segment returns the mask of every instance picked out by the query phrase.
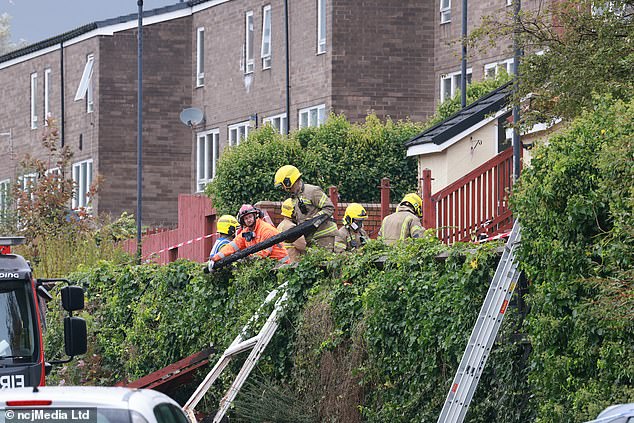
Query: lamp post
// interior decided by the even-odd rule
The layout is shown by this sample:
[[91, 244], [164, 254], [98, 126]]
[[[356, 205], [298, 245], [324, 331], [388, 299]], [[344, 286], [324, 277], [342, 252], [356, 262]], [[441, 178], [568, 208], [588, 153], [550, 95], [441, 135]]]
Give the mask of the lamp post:
[[142, 133], [142, 107], [143, 103], [142, 86], [142, 54], [143, 40], [142, 36], [143, 16], [143, 0], [137, 0], [138, 10], [138, 52], [137, 56], [138, 66], [138, 117], [137, 140], [137, 209], [136, 213], [137, 233], [137, 262], [141, 265], [142, 253], [141, 237], [142, 217]]

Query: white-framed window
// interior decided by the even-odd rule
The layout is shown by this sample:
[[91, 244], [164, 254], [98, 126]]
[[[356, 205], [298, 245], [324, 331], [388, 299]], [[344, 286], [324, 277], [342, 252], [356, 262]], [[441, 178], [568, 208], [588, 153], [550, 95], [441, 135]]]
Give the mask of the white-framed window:
[[0, 181], [0, 221], [6, 219], [9, 208], [10, 203], [11, 189], [10, 179]]
[[[461, 86], [461, 71], [457, 71], [444, 75], [442, 75], [440, 81], [440, 101], [441, 103], [455, 96]], [[472, 73], [472, 69], [468, 67], [467, 72], [467, 84], [471, 84]]]
[[326, 6], [327, 8], [326, 0], [317, 0], [317, 54], [325, 53], [326, 49]]
[[268, 117], [263, 120], [264, 124], [269, 124], [272, 126], [282, 134], [286, 134], [287, 122], [287, 117], [286, 113], [282, 113], [277, 115]]
[[196, 35], [196, 53], [197, 51], [196, 60], [196, 74], [197, 72], [196, 81], [196, 87], [204, 86], [204, 27], [198, 27]]
[[513, 73], [513, 64], [514, 60], [515, 59], [511, 58], [506, 60], [485, 64], [484, 69], [484, 74], [485, 78], [493, 78], [499, 75], [503, 71], [510, 75], [514, 74]]
[[23, 175], [18, 178], [18, 182], [19, 186], [22, 190], [24, 192], [28, 193], [31, 200], [34, 200], [34, 192], [37, 185], [38, 173], [29, 173]]
[[442, 24], [451, 22], [451, 0], [440, 0], [440, 23]]
[[254, 28], [253, 11], [248, 11], [245, 15], [245, 66], [244, 70], [245, 74], [252, 73], [254, 70]]
[[250, 121], [246, 121], [238, 123], [228, 126], [228, 138], [230, 146], [235, 146], [239, 145], [241, 141], [247, 138], [249, 131], [250, 125]]
[[299, 128], [312, 127], [318, 127], [325, 122], [326, 117], [325, 112], [325, 104], [320, 105], [302, 109], [299, 112], [298, 120], [299, 124]]
[[93, 110], [93, 101], [92, 78], [93, 69], [94, 61], [94, 54], [88, 54], [86, 58], [86, 62], [78, 88], [75, 95], [74, 101], [78, 101], [86, 98], [86, 112], [90, 114]]
[[44, 74], [44, 122], [45, 126], [49, 125], [47, 119], [51, 116], [50, 111], [50, 102], [49, 100], [51, 84], [51, 68], [45, 69]]
[[38, 120], [37, 111], [37, 73], [31, 73], [30, 78], [30, 97], [31, 101], [30, 108], [30, 115], [31, 129], [36, 129]]
[[215, 177], [217, 169], [217, 164], [219, 156], [219, 129], [217, 128], [210, 131], [204, 132], [197, 134], [197, 144], [196, 148], [197, 156], [196, 162], [197, 166], [196, 172], [197, 178], [196, 192], [200, 192], [204, 191], [206, 185]]
[[72, 177], [74, 185], [74, 191], [72, 201], [72, 208], [75, 209], [85, 207], [89, 207], [90, 199], [88, 195], [93, 181], [93, 160], [91, 159], [86, 160], [75, 163], [72, 167]]
[[271, 53], [272, 49], [271, 42], [271, 7], [272, 6], [268, 5], [263, 8], [262, 36], [261, 56], [262, 60], [262, 68], [267, 69], [271, 67]]

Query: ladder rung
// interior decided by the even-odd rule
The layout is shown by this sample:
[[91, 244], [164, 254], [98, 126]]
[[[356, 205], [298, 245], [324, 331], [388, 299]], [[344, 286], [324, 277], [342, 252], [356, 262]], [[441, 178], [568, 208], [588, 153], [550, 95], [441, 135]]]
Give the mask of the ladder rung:
[[241, 342], [233, 346], [228, 347], [223, 354], [228, 357], [241, 353], [252, 348], [259, 340], [260, 336], [258, 335]]

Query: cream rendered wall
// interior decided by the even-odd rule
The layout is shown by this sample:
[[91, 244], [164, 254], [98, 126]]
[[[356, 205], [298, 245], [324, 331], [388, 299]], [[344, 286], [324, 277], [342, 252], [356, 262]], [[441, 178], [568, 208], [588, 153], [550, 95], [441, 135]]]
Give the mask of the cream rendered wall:
[[459, 179], [477, 167], [489, 160], [497, 154], [497, 121], [493, 120], [441, 152], [422, 155], [419, 155], [418, 164], [419, 178], [422, 178], [422, 171], [427, 168], [432, 171], [432, 193], [436, 193], [450, 184]]

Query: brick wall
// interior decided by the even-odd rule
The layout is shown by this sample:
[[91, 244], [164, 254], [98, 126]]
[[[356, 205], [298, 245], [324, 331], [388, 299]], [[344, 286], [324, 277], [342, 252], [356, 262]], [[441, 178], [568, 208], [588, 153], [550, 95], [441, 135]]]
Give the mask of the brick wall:
[[[180, 110], [191, 106], [191, 82], [189, 64], [191, 60], [191, 16], [144, 27], [143, 70], [143, 222], [152, 225], [172, 225], [176, 223], [179, 193], [189, 193], [193, 176], [191, 169], [192, 145], [191, 130], [179, 121]], [[103, 37], [100, 44], [99, 67], [99, 172], [105, 176], [99, 197], [100, 211], [118, 214], [125, 210], [136, 213], [137, 124], [137, 29], [118, 32], [112, 37]]]
[[401, 0], [397, 2], [387, 2], [380, 0], [339, 0], [333, 2], [332, 96], [333, 108], [336, 112], [344, 112], [352, 122], [361, 120], [372, 110], [381, 118], [388, 116], [399, 119], [410, 117], [414, 120], [422, 120], [433, 113], [434, 86], [433, 73], [433, 57], [434, 51], [433, 38], [434, 26], [427, 18], [431, 14], [432, 2], [422, 2], [418, 0]]

